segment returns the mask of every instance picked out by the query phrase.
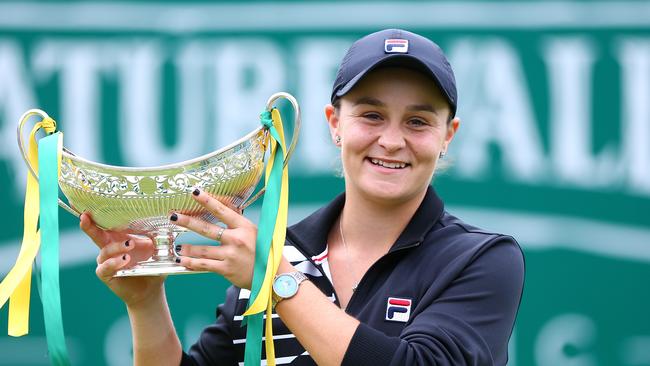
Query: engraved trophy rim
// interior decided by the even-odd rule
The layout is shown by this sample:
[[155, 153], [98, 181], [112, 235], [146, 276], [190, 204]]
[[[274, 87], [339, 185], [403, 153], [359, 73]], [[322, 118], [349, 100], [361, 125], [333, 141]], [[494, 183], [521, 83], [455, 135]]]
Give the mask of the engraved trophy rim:
[[[264, 126], [259, 126], [236, 141], [218, 149], [195, 158], [190, 159], [180, 162], [155, 166], [138, 167], [114, 165], [101, 163], [84, 158], [76, 154], [72, 151], [64, 147], [63, 148], [62, 155], [67, 158], [74, 160], [99, 168], [111, 170], [117, 170], [125, 172], [139, 173], [142, 172], [151, 173], [164, 170], [180, 168], [184, 166], [191, 165], [204, 161], [222, 154], [250, 140], [262, 130]], [[28, 165], [30, 169], [32, 168]]]

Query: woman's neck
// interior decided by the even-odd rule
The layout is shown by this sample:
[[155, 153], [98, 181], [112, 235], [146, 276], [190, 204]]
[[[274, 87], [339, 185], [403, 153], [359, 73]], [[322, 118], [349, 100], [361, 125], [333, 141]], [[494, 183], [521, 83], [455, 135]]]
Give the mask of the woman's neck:
[[346, 192], [345, 205], [341, 214], [342, 222], [342, 228], [347, 244], [356, 251], [363, 251], [367, 253], [377, 252], [384, 253], [388, 251], [404, 229], [421, 203], [426, 193], [426, 189], [422, 193], [405, 202], [394, 204], [388, 204], [384, 202], [375, 202], [352, 192]]

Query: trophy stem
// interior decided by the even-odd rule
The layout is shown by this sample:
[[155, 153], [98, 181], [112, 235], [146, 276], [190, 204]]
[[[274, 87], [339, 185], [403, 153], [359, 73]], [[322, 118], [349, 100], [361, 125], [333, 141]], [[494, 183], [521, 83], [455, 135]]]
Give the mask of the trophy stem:
[[154, 242], [155, 248], [155, 252], [153, 256], [152, 255], [152, 260], [159, 262], [175, 262], [176, 254], [174, 250], [174, 245], [175, 235], [166, 231], [160, 231], [152, 238]]
[[172, 274], [183, 274], [204, 273], [204, 271], [195, 271], [178, 264], [175, 260], [177, 256], [174, 247], [174, 242], [178, 233], [165, 229], [161, 229], [150, 237], [154, 243], [154, 253], [150, 259], [140, 262], [136, 265], [130, 268], [118, 271], [114, 277], [145, 276], [158, 276]]

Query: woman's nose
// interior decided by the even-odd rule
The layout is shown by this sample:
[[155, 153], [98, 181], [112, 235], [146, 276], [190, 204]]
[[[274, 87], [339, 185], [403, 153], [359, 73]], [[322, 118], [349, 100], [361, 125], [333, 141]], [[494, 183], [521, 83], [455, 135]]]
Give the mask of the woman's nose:
[[405, 146], [405, 140], [399, 124], [391, 123], [382, 130], [378, 141], [379, 145], [385, 149], [390, 152], [398, 150]]

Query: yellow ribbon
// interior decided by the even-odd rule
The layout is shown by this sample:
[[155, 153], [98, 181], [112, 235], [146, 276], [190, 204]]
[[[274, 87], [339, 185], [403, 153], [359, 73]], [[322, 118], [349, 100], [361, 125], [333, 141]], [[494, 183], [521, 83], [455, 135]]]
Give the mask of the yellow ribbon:
[[[272, 326], [272, 283], [274, 279], [281, 261], [286, 234], [288, 206], [288, 170], [285, 166], [282, 173], [282, 181], [280, 193], [280, 203], [267, 264], [265, 276], [259, 294], [243, 315], [246, 316], [258, 313], [266, 310], [265, 333], [266, 357], [267, 365], [271, 366], [275, 366], [275, 357]], [[279, 135], [282, 146], [286, 146], [283, 126], [280, 114], [277, 109], [273, 109], [272, 114], [273, 124]], [[270, 161], [267, 165], [265, 179], [268, 181], [274, 162]], [[279, 146], [274, 139], [271, 139], [271, 157]], [[284, 155], [286, 161], [286, 149]]]
[[[39, 213], [39, 195], [38, 180], [28, 172], [27, 177], [27, 186], [25, 198], [24, 221], [24, 231], [22, 245], [17, 259], [13, 267], [0, 284], [0, 309], [10, 298], [8, 322], [8, 335], [16, 337], [26, 335], [29, 330], [29, 312], [32, 265], [40, 247], [40, 234], [37, 228]], [[36, 174], [38, 171], [38, 150], [35, 135], [39, 128], [43, 128], [48, 134], [56, 132], [56, 122], [48, 117], [35, 125], [29, 136], [28, 161]]]

